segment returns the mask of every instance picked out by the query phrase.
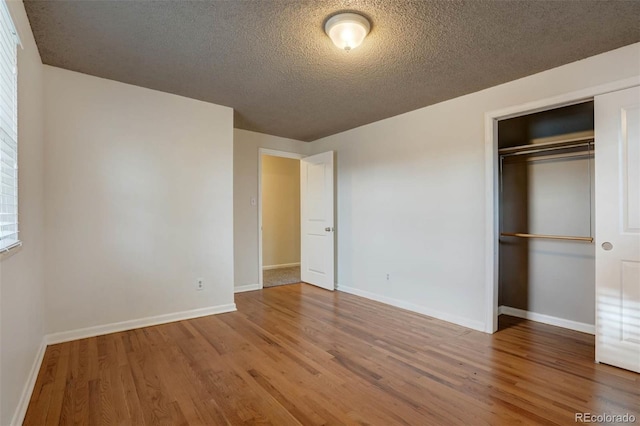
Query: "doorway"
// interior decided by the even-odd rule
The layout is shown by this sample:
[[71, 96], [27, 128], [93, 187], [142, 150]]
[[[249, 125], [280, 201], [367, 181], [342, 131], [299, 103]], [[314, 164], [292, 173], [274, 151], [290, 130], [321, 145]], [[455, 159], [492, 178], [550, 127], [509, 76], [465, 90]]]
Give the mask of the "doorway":
[[[582, 239], [595, 245], [595, 361], [640, 372], [640, 325], [637, 312], [640, 305], [640, 237], [640, 198], [638, 188], [640, 141], [640, 87], [635, 77], [561, 96], [485, 114], [486, 179], [486, 240], [487, 244], [486, 295], [486, 332], [492, 333], [498, 330], [499, 300], [500, 254], [502, 237], [546, 238], [554, 235], [536, 235], [532, 232], [504, 232], [500, 222], [500, 155], [512, 149], [499, 147], [499, 122], [516, 117], [593, 101], [594, 105], [594, 136], [592, 141], [595, 169], [580, 167], [595, 175], [595, 190], [592, 196], [595, 215], [589, 236], [572, 236], [571, 240]], [[534, 320], [544, 322], [548, 319], [543, 315]], [[587, 147], [586, 159], [591, 156]], [[553, 324], [567, 327], [567, 324]]]
[[[631, 78], [554, 97], [485, 113], [485, 160], [486, 184], [485, 237], [486, 245], [485, 306], [486, 310], [485, 331], [492, 334], [498, 330], [499, 303], [499, 233], [500, 226], [499, 215], [500, 185], [499, 178], [498, 127], [499, 121], [521, 116], [582, 103], [592, 101], [596, 96], [633, 87], [638, 85], [638, 78]], [[596, 247], [598, 242], [596, 237]]]
[[594, 101], [585, 102], [498, 121], [499, 187], [499, 277], [499, 314], [528, 319], [592, 334], [595, 334], [595, 247], [593, 243], [594, 227]]
[[[258, 198], [258, 230], [259, 288], [303, 282], [317, 286], [331, 291], [335, 290], [335, 220], [334, 151], [329, 151], [309, 156], [281, 151], [260, 148], [258, 158]], [[281, 251], [281, 245], [287, 249]], [[265, 284], [265, 278], [271, 280]]]
[[260, 281], [263, 288], [297, 283], [301, 282], [300, 265], [301, 257], [300, 240], [300, 160], [301, 156], [295, 154], [265, 150], [260, 152], [260, 235]]

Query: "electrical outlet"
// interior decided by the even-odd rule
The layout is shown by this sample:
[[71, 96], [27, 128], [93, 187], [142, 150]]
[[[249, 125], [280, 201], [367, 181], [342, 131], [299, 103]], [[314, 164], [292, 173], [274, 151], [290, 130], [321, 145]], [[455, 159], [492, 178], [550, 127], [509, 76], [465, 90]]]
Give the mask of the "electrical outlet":
[[388, 272], [386, 275], [386, 280], [389, 281], [390, 281], [390, 275]]
[[204, 290], [204, 281], [202, 278], [198, 278], [196, 281], [196, 290], [199, 291]]

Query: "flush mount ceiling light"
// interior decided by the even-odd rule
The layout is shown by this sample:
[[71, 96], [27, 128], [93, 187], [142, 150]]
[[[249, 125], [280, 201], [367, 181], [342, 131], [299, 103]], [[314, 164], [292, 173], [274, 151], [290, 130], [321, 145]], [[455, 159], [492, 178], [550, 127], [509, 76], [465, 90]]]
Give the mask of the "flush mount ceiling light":
[[325, 31], [337, 47], [344, 50], [349, 51], [359, 46], [370, 31], [370, 23], [364, 16], [353, 13], [342, 13], [333, 16], [327, 20], [325, 27]]

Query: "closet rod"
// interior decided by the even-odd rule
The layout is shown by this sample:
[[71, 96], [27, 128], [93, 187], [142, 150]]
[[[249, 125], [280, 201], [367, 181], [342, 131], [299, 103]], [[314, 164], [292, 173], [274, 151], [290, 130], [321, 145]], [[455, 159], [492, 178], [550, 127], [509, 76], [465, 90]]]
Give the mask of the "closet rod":
[[501, 154], [500, 156], [504, 158], [505, 157], [523, 155], [528, 155], [558, 150], [562, 150], [566, 149], [584, 147], [590, 147], [594, 142], [586, 142], [584, 143], [580, 143], [568, 145], [564, 145], [560, 146], [526, 150], [516, 152]]
[[502, 156], [513, 155], [530, 154], [552, 150], [565, 149], [594, 144], [594, 140], [593, 136], [588, 138], [576, 138], [546, 143], [522, 145], [520, 146], [503, 148], [498, 150], [498, 153]]
[[499, 235], [509, 237], [532, 238], [550, 239], [565, 240], [579, 241], [588, 242], [593, 242], [593, 237], [570, 236], [552, 235], [537, 234], [519, 233], [507, 233], [503, 232]]

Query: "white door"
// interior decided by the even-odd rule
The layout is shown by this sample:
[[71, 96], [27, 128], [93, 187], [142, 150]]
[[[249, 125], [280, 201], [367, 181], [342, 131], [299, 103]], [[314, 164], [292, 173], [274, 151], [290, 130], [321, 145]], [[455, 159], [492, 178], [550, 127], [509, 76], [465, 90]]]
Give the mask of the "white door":
[[334, 290], [334, 214], [333, 151], [306, 157], [301, 160], [300, 172], [301, 176], [301, 277], [302, 281], [330, 290]]
[[640, 372], [640, 88], [636, 87], [595, 97], [595, 123], [596, 257], [596, 361]]

